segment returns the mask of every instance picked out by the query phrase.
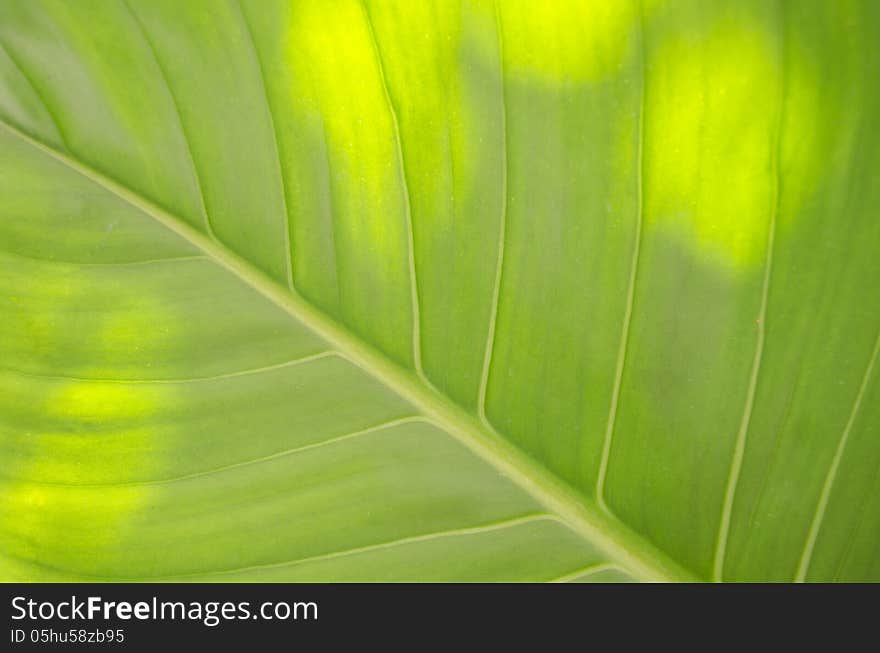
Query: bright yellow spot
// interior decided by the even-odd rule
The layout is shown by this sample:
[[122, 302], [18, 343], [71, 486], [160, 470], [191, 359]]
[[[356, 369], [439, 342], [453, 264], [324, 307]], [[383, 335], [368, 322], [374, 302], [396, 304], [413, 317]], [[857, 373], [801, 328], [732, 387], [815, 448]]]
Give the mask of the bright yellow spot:
[[313, 0], [295, 4], [289, 58], [296, 82], [294, 92], [299, 108], [318, 116], [328, 148], [331, 167], [342, 191], [336, 196], [343, 205], [337, 215], [356, 215], [357, 219], [346, 224], [350, 239], [366, 250], [376, 249], [389, 252], [400, 245], [401, 221], [394, 219], [402, 213], [401, 179], [398, 162], [396, 134], [380, 71], [378, 54], [363, 5], [357, 0], [344, 0], [333, 3], [331, 12], [326, 2]]
[[94, 382], [76, 382], [66, 385], [47, 406], [47, 411], [56, 416], [92, 424], [101, 424], [111, 421], [144, 417], [155, 407], [154, 399], [148, 391], [149, 386]]
[[23, 561], [44, 564], [64, 572], [100, 575], [107, 554], [116, 550], [122, 538], [119, 521], [143, 500], [144, 489], [136, 487], [84, 488], [45, 485], [23, 482], [9, 483], [4, 481], [0, 485], [0, 549]]
[[[0, 441], [5, 467], [0, 483], [0, 550], [23, 563], [12, 570], [19, 574], [52, 574], [53, 567], [77, 575], [107, 575], [123, 569], [130, 535], [127, 530], [129, 519], [149, 501], [152, 487], [131, 483], [161, 477], [166, 449], [156, 440], [169, 432], [161, 419], [173, 420], [175, 385], [46, 377], [0, 371]], [[69, 267], [56, 274], [35, 275], [40, 293], [22, 309], [19, 319], [40, 328], [30, 332], [36, 352], [52, 352], [68, 366], [58, 368], [59, 375], [117, 378], [142, 376], [145, 362], [162, 359], [175, 332], [175, 315], [163, 307], [161, 298], [146, 294], [127, 295], [135, 284], [108, 277], [103, 269]]]
[[772, 34], [748, 24], [716, 24], [703, 34], [684, 30], [663, 40], [646, 54], [650, 63], [645, 102], [645, 130], [644, 175], [647, 219], [656, 220], [698, 245], [698, 251], [736, 266], [764, 261], [769, 221], [775, 206], [775, 167], [781, 93], [781, 63], [779, 47]]
[[505, 0], [499, 4], [503, 27], [505, 66], [509, 74], [546, 81], [559, 82], [576, 82], [593, 81], [620, 72], [629, 53], [638, 51], [638, 25], [637, 3], [618, 0]]
[[106, 574], [125, 558], [126, 520], [150, 499], [151, 487], [129, 482], [155, 478], [163, 462], [156, 457], [155, 429], [159, 413], [171, 406], [170, 387], [85, 381], [65, 381], [8, 376], [3, 378], [3, 388], [13, 394], [29, 398], [34, 405], [14, 412], [8, 410], [15, 432], [4, 434], [11, 457], [10, 477], [0, 481], [0, 548], [23, 560], [89, 576]]
[[[297, 257], [297, 279], [325, 277], [328, 265], [338, 273], [332, 292], [345, 322], [359, 330], [402, 363], [411, 363], [413, 346], [407, 346], [413, 323], [412, 277], [410, 273], [411, 209], [394, 101], [383, 74], [385, 66], [394, 66], [394, 58], [378, 49], [388, 38], [360, 0], [308, 0], [291, 3], [286, 68], [290, 75], [291, 108], [298, 150], [291, 168], [299, 179], [320, 180], [317, 188], [301, 181], [304, 191], [314, 196], [323, 216], [310, 211], [298, 228], [302, 231], [323, 232], [330, 222], [330, 247], [309, 271], [308, 255]], [[337, 264], [325, 260], [328, 253]]]

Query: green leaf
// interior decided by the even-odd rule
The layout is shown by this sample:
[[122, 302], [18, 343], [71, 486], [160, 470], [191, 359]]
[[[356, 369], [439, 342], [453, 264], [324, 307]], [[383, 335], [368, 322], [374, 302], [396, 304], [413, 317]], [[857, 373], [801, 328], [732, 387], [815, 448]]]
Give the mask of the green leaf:
[[880, 8], [868, 0], [787, 2], [444, 0], [420, 3], [375, 0], [226, 2], [8, 0], [0, 4], [0, 561], [0, 580], [880, 580], [880, 372], [880, 219], [880, 142]]

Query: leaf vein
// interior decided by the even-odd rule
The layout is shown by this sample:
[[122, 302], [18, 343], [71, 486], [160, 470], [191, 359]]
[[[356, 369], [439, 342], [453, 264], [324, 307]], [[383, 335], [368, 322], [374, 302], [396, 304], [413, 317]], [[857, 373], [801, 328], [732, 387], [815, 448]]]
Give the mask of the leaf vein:
[[101, 262], [87, 261], [75, 261], [32, 256], [4, 250], [0, 252], [0, 256], [13, 258], [33, 263], [71, 266], [72, 267], [103, 267], [101, 268], [165, 264], [170, 264], [194, 261], [211, 261], [209, 257], [202, 255], [175, 256], [149, 259], [122, 261], [105, 261]]
[[396, 540], [369, 545], [286, 561], [222, 570], [200, 572], [164, 577], [162, 578], [176, 578], [216, 574], [223, 575], [267, 569], [272, 569], [295, 566], [377, 551], [426, 542], [443, 538], [474, 535], [489, 532], [499, 531], [539, 521], [559, 521], [557, 517], [546, 513], [538, 513], [473, 527], [469, 527], [439, 531], [401, 538]]
[[30, 76], [25, 70], [19, 61], [14, 57], [9, 49], [0, 41], [0, 49], [6, 56], [17, 70], [28, 85], [33, 91], [37, 98], [43, 106], [47, 114], [52, 122], [57, 134], [65, 148], [69, 151], [70, 149], [59, 121], [53, 110]]
[[620, 340], [608, 416], [597, 477], [595, 494], [599, 506], [607, 512], [611, 512], [605, 500], [605, 487], [617, 417], [621, 390], [628, 352], [630, 337], [630, 329], [634, 306], [639, 265], [644, 216], [644, 201], [643, 164], [645, 135], [644, 115], [646, 108], [645, 100], [646, 90], [645, 37], [641, 3], [638, 2], [638, 19], [641, 79], [639, 98], [638, 145], [636, 169], [637, 203], [637, 214], [626, 301], [622, 323]]
[[575, 579], [583, 577], [589, 577], [604, 571], [619, 569], [616, 565], [609, 563], [599, 563], [590, 565], [568, 573], [546, 582], [553, 583], [567, 583]]
[[491, 304], [478, 397], [478, 414], [480, 419], [487, 427], [491, 428], [486, 409], [486, 404], [491, 366], [494, 354], [503, 267], [507, 226], [508, 153], [507, 144], [507, 129], [503, 37], [499, 5], [495, 2], [495, 17], [498, 45], [499, 67], [499, 82], [501, 90], [501, 124], [502, 146], [501, 159], [502, 163], [501, 186], [501, 209], [499, 221], [499, 231], [495, 273], [491, 300]]
[[816, 542], [823, 523], [830, 496], [837, 478], [839, 468], [854, 424], [859, 411], [880, 350], [880, 332], [878, 332], [869, 361], [864, 373], [848, 419], [840, 437], [833, 457], [825, 478], [820, 495], [799, 562], [794, 582], [803, 582], [809, 569]]
[[198, 383], [247, 376], [275, 370], [294, 367], [321, 359], [333, 357], [342, 358], [337, 351], [328, 350], [300, 358], [260, 367], [201, 377], [190, 377], [155, 379], [130, 379], [87, 377], [82, 377], [67, 375], [49, 375], [8, 368], [0, 368], [0, 371], [29, 377], [65, 381], [130, 385], [175, 384]]
[[[767, 250], [757, 322], [757, 337], [742, 416], [736, 438], [725, 491], [713, 559], [712, 577], [715, 582], [722, 581], [733, 508], [741, 474], [763, 357], [766, 332], [767, 311], [773, 266], [773, 257], [775, 244], [776, 224], [778, 219], [781, 191], [781, 136], [784, 111], [784, 78], [779, 78], [779, 92], [773, 150], [773, 182], [772, 203], [766, 245]], [[780, 37], [780, 76], [784, 75], [784, 44]], [[781, 3], [779, 9], [781, 15], [782, 9]]]
[[273, 143], [277, 165], [278, 180], [280, 185], [280, 193], [284, 216], [283, 230], [284, 234], [283, 242], [285, 246], [285, 264], [288, 285], [292, 291], [294, 288], [291, 239], [290, 238], [290, 223], [291, 219], [287, 203], [287, 193], [284, 172], [281, 157], [281, 150], [273, 113], [269, 97], [262, 63], [251, 28], [245, 16], [240, 0], [235, 0], [239, 16], [251, 47], [259, 76], [268, 120], [272, 129]]
[[412, 351], [414, 368], [421, 380], [428, 382], [422, 366], [421, 343], [421, 328], [420, 305], [415, 259], [414, 228], [410, 193], [397, 112], [389, 90], [382, 58], [372, 21], [365, 0], [361, 0], [360, 4], [364, 15], [383, 91], [393, 128], [397, 159], [403, 188], [404, 214], [406, 224], [408, 273], [410, 278], [410, 293], [412, 317]]
[[328, 439], [289, 449], [252, 459], [188, 474], [173, 477], [126, 482], [86, 483], [69, 483], [7, 477], [11, 480], [37, 485], [56, 487], [78, 488], [83, 489], [137, 487], [165, 485], [215, 475], [232, 470], [255, 465], [329, 446], [370, 434], [410, 423], [427, 422], [425, 418], [418, 416], [409, 416], [388, 421], [359, 430], [332, 437]]
[[179, 128], [184, 141], [188, 159], [191, 166], [199, 198], [200, 207], [207, 232], [213, 239], [218, 240], [213, 230], [201, 182], [200, 175], [193, 153], [191, 143], [184, 125], [178, 101], [153, 43], [142, 20], [131, 7], [128, 0], [122, 0], [122, 4], [138, 27], [140, 33], [152, 56], [173, 105]]

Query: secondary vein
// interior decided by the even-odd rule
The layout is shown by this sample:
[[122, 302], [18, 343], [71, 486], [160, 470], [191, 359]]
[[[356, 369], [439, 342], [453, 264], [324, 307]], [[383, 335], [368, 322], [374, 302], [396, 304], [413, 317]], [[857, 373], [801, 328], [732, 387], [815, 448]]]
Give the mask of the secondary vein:
[[11, 480], [38, 485], [58, 487], [72, 487], [85, 489], [135, 487], [164, 485], [218, 474], [240, 468], [247, 467], [291, 456], [313, 450], [322, 448], [409, 423], [421, 422], [425, 423], [429, 421], [420, 416], [407, 416], [384, 422], [359, 430], [346, 433], [323, 440], [305, 445], [280, 451], [260, 457], [187, 474], [171, 477], [125, 482], [85, 483], [66, 483], [16, 478]]
[[499, 306], [507, 226], [507, 202], [508, 168], [507, 133], [506, 106], [504, 71], [504, 56], [502, 26], [498, 4], [495, 4], [495, 17], [498, 42], [499, 70], [499, 82], [501, 90], [501, 119], [502, 151], [501, 155], [502, 167], [501, 209], [499, 223], [498, 249], [489, 320], [478, 394], [478, 414], [481, 421], [489, 428], [490, 424], [486, 411], [486, 403], [491, 365], [493, 359]]
[[381, 54], [368, 8], [365, 3], [361, 0], [361, 6], [370, 38], [384, 95], [392, 124], [404, 198], [404, 215], [406, 224], [408, 272], [410, 279], [410, 287], [412, 322], [412, 347], [413, 365], [418, 376], [424, 381], [428, 381], [422, 367], [420, 302], [415, 262], [414, 228], [412, 215], [411, 198], [402, 146], [402, 140], [397, 113], [388, 86]]
[[773, 151], [773, 168], [774, 172], [772, 202], [766, 246], [767, 251], [761, 293], [759, 312], [757, 320], [757, 337], [743, 412], [737, 434], [726, 486], [713, 560], [713, 580], [718, 582], [722, 581], [734, 501], [740, 478], [762, 362], [765, 342], [768, 299], [773, 266], [776, 226], [779, 211], [781, 179], [780, 164], [784, 90], [784, 43], [780, 43], [780, 67], [779, 92]]
[[794, 582], [803, 582], [809, 569], [817, 538], [823, 522], [833, 486], [836, 480], [840, 464], [847, 446], [853, 426], [859, 411], [880, 350], [880, 332], [878, 332], [870, 358], [862, 379], [848, 419], [840, 438], [831, 463], [827, 472], [816, 508], [799, 562]]
[[213, 230], [200, 178], [200, 174], [195, 162], [190, 141], [183, 122], [179, 104], [170, 84], [167, 74], [163, 66], [153, 43], [141, 19], [131, 7], [128, 0], [123, 0], [122, 3], [138, 27], [142, 37], [148, 48], [158, 69], [174, 108], [178, 124], [186, 149], [188, 158], [192, 169], [200, 204], [202, 215], [207, 233], [216, 240], [216, 235]]
[[619, 404], [619, 400], [627, 357], [639, 264], [644, 217], [643, 186], [643, 167], [645, 96], [646, 77], [644, 29], [640, 3], [638, 3], [641, 68], [642, 73], [639, 100], [638, 145], [637, 160], [637, 216], [624, 316], [622, 323], [620, 340], [608, 417], [596, 483], [596, 498], [601, 508], [610, 512], [605, 499], [604, 492]]
[[283, 241], [285, 248], [284, 256], [288, 287], [293, 291], [294, 285], [292, 267], [292, 252], [290, 236], [290, 216], [286, 196], [286, 186], [281, 157], [278, 135], [273, 114], [269, 100], [264, 71], [251, 28], [245, 16], [239, 0], [236, 3], [243, 28], [249, 40], [260, 79], [267, 116], [272, 132], [272, 140], [275, 151], [281, 200], [284, 216]]

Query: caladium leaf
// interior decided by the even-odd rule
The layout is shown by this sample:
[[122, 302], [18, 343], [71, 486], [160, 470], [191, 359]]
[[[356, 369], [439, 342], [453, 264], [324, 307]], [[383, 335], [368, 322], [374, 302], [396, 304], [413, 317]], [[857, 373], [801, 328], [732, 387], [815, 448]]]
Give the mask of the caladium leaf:
[[372, 580], [880, 580], [880, 381], [879, 153], [875, 125], [880, 109], [880, 9], [870, 2], [524, 1], [512, 0], [229, 2], [2, 0], [0, 12], [0, 579]]

